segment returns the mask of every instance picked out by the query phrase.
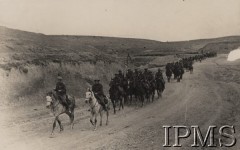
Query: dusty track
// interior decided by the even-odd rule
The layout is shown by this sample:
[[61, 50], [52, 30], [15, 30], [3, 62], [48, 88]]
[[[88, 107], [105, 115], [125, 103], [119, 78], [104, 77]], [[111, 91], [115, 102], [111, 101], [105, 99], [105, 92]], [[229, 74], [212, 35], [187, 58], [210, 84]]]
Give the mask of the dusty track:
[[[194, 65], [194, 74], [185, 73], [182, 82], [178, 83], [174, 81], [166, 85], [166, 90], [163, 95], [163, 98], [156, 100], [150, 104], [146, 104], [143, 108], [137, 107], [126, 107], [124, 111], [117, 112], [114, 116], [111, 109], [110, 120], [110, 125], [99, 127], [97, 131], [93, 131], [89, 121], [89, 113], [86, 106], [76, 108], [76, 117], [74, 129], [70, 131], [69, 121], [66, 116], [61, 117], [65, 128], [64, 132], [59, 133], [57, 128], [55, 136], [52, 138], [49, 137], [53, 119], [45, 108], [45, 103], [41, 106], [24, 108], [22, 107], [1, 109], [1, 142], [1, 148], [6, 149], [25, 149], [44, 150], [56, 149], [60, 150], [71, 149], [143, 149], [165, 149], [161, 146], [164, 144], [164, 132], [163, 125], [199, 125], [204, 132], [210, 124], [220, 126], [226, 124], [235, 126], [236, 130], [235, 137], [240, 138], [240, 129], [239, 127], [240, 111], [239, 107], [240, 103], [240, 81], [239, 79], [240, 73], [239, 69], [240, 63], [229, 63], [225, 61], [225, 56], [209, 59]], [[191, 149], [192, 139], [188, 138], [181, 141], [184, 146], [179, 149]], [[237, 143], [232, 149], [240, 149], [240, 144]], [[171, 137], [170, 143], [173, 144], [173, 133], [170, 133]], [[164, 148], [167, 149], [178, 149], [176, 148]]]

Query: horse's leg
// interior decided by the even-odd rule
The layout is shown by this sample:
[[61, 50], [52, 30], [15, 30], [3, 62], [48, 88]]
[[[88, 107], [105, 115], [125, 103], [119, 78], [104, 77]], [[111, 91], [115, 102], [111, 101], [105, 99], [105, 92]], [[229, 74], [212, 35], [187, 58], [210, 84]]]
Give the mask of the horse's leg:
[[154, 101], [155, 91], [154, 89], [152, 92], [152, 103]]
[[132, 105], [132, 94], [130, 94], [130, 105]]
[[71, 129], [73, 129], [74, 123], [74, 108], [71, 112]]
[[57, 121], [60, 127], [60, 132], [62, 132], [64, 130], [62, 125], [61, 122], [57, 116]]
[[150, 92], [148, 92], [148, 103], [150, 103], [150, 99], [151, 95], [150, 97]]
[[146, 93], [145, 95], [146, 101], [147, 99], [146, 104], [148, 101], [148, 93]]
[[53, 135], [55, 127], [56, 127], [56, 118], [57, 118], [56, 116], [53, 123], [53, 127], [52, 130], [51, 135]]
[[102, 126], [102, 111], [101, 109], [99, 113], [100, 115], [100, 126]]
[[94, 121], [95, 124], [94, 131], [98, 130], [97, 129], [97, 117], [98, 113], [95, 113], [95, 123]]
[[121, 109], [122, 101], [121, 97], [119, 100], [119, 111]]
[[92, 112], [91, 115], [90, 121], [93, 126], [94, 126], [94, 124], [93, 120], [94, 114]]
[[113, 107], [114, 111], [114, 114], [116, 114], [116, 105], [115, 100], [112, 100]]
[[106, 117], [107, 117], [106, 121], [106, 125], [108, 125], [108, 123], [109, 111], [107, 109], [106, 113]]
[[149, 101], [149, 93], [147, 91], [145, 96], [146, 100], [146, 103], [150, 102]]
[[128, 96], [125, 94], [124, 97], [124, 101], [127, 103], [125, 104], [129, 104]]
[[125, 99], [122, 99], [122, 109], [124, 109]]
[[65, 113], [69, 116], [70, 121], [71, 129], [73, 129], [73, 125], [74, 115], [72, 109], [70, 114], [70, 112]]
[[116, 114], [116, 101], [114, 101], [114, 114]]

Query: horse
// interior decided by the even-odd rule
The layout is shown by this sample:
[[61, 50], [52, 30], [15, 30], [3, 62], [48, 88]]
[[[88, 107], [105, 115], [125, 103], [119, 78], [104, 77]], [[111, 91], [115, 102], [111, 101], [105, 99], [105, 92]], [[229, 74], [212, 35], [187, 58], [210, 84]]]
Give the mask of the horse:
[[[91, 123], [94, 127], [94, 132], [97, 128], [97, 119], [99, 113], [100, 115], [100, 126], [102, 126], [102, 122], [103, 110], [104, 110], [102, 106], [103, 105], [99, 104], [93, 92], [89, 89], [88, 90], [86, 93], [86, 97], [85, 102], [89, 104], [90, 108], [91, 116], [90, 121]], [[105, 110], [106, 111], [106, 115], [107, 117], [106, 121], [106, 125], [108, 125], [108, 121], [109, 113], [108, 109]], [[109, 104], [110, 102], [108, 97], [107, 96], [108, 104], [107, 108], [109, 108]], [[94, 121], [93, 123], [93, 119], [95, 119]]]
[[154, 81], [156, 80], [154, 80], [150, 82], [150, 94], [152, 97], [152, 103], [154, 100], [155, 93], [156, 87], [156, 83]]
[[191, 65], [193, 64], [189, 65], [190, 74], [194, 73], [193, 72], [193, 65]]
[[109, 90], [110, 98], [113, 105], [114, 113], [115, 115], [116, 113], [116, 105], [119, 101], [119, 111], [121, 108], [124, 109], [124, 95], [125, 95], [123, 90], [124, 89], [116, 85], [112, 84]]
[[123, 86], [124, 84], [124, 90], [126, 95], [125, 96], [126, 101], [125, 99], [125, 101], [131, 104], [130, 105], [132, 104], [132, 98], [134, 94], [133, 83], [134, 82], [129, 79], [127, 79], [126, 81], [125, 79]]
[[136, 81], [134, 85], [135, 95], [136, 99], [137, 99], [141, 102], [141, 106], [143, 107], [144, 101], [144, 96], [145, 92], [143, 82], [141, 81]]
[[148, 81], [144, 81], [143, 84], [145, 93], [145, 97], [148, 103], [149, 102], [150, 102], [151, 93], [151, 89], [150, 84]]
[[[182, 79], [184, 72], [184, 68], [182, 67], [179, 68], [180, 72], [180, 79]], [[180, 83], [180, 80], [179, 81]]]
[[177, 79], [177, 82], [180, 82], [182, 71], [180, 68], [181, 67], [175, 66], [173, 70], [174, 78], [175, 79]]
[[157, 78], [156, 81], [156, 88], [158, 96], [158, 98], [162, 97], [162, 92], [164, 91], [165, 87], [165, 83], [163, 79]]
[[171, 69], [166, 69], [166, 74], [168, 81], [169, 83], [172, 75], [172, 73]]
[[63, 130], [63, 127], [59, 118], [59, 116], [63, 114], [67, 114], [68, 115], [70, 119], [71, 129], [73, 129], [74, 123], [74, 116], [75, 102], [75, 98], [72, 96], [67, 95], [68, 100], [69, 102], [68, 109], [66, 109], [66, 105], [65, 107], [62, 103], [61, 104], [58, 97], [55, 91], [51, 91], [47, 93], [46, 100], [47, 102], [46, 107], [49, 108], [54, 116], [53, 126], [52, 130], [51, 135], [53, 135], [55, 127], [56, 127], [56, 123], [57, 121], [60, 127], [60, 132], [64, 131]]

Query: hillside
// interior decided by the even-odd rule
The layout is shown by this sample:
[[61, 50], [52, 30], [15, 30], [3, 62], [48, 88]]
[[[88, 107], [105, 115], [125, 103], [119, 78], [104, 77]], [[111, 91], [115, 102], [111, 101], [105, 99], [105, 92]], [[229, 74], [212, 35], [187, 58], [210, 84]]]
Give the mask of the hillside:
[[[114, 73], [120, 69], [125, 70], [125, 65], [126, 57], [128, 53], [132, 56], [133, 62], [132, 66], [150, 65], [147, 67], [164, 65], [167, 61], [171, 61], [175, 59], [174, 55], [177, 53], [185, 55], [197, 53], [203, 49], [205, 51], [215, 51], [225, 53], [236, 47], [240, 46], [240, 36], [236, 36], [211, 39], [205, 39], [188, 41], [174, 42], [164, 42], [142, 39], [120, 38], [107, 37], [89, 36], [52, 35], [47, 35], [11, 29], [4, 27], [0, 27], [0, 81], [3, 88], [0, 91], [2, 98], [0, 105], [20, 103], [27, 102], [35, 103], [44, 101], [45, 93], [53, 88], [56, 81], [56, 77], [58, 73], [62, 74], [67, 85], [69, 92], [77, 97], [82, 97], [87, 87], [91, 86], [93, 79], [100, 78], [104, 86], [107, 93], [108, 88], [108, 84]], [[164, 59], [160, 62], [155, 59], [160, 56]], [[223, 46], [223, 50], [218, 48]]]

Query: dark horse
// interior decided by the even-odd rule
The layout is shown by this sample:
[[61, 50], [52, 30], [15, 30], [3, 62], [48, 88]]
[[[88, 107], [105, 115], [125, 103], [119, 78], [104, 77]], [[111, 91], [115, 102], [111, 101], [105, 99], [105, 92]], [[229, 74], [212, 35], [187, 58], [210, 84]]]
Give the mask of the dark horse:
[[63, 127], [59, 118], [59, 116], [63, 114], [67, 114], [68, 115], [70, 119], [71, 129], [73, 129], [74, 122], [73, 124], [74, 118], [75, 100], [75, 98], [71, 96], [68, 95], [67, 97], [68, 101], [68, 109], [61, 103], [60, 102], [57, 95], [55, 91], [50, 91], [49, 93], [48, 91], [46, 98], [47, 102], [46, 107], [49, 108], [54, 116], [53, 128], [52, 129], [51, 135], [53, 135], [55, 127], [56, 127], [56, 123], [57, 121], [60, 127], [60, 132], [63, 131]]
[[162, 92], [164, 91], [165, 87], [165, 81], [163, 79], [159, 78], [157, 78], [156, 81], [156, 88], [158, 96], [158, 98], [162, 97]]
[[113, 84], [112, 84], [109, 90], [110, 98], [113, 105], [114, 113], [115, 115], [116, 111], [116, 106], [118, 102], [120, 103], [119, 106], [119, 111], [121, 108], [124, 109], [124, 92], [123, 88], [120, 87], [120, 86]]
[[134, 92], [136, 99], [140, 101], [141, 102], [141, 106], [143, 106], [144, 100], [144, 95], [145, 93], [143, 81], [135, 81], [134, 86]]
[[150, 82], [146, 81], [144, 82], [143, 83], [145, 92], [145, 96], [147, 100], [147, 102], [150, 102], [150, 98], [151, 99], [153, 103], [155, 92], [155, 87], [154, 82]]
[[128, 79], [126, 81], [125, 79], [123, 83], [123, 87], [125, 94], [125, 102], [129, 104], [132, 104], [132, 100], [134, 93], [134, 84], [132, 80]]
[[173, 70], [174, 75], [174, 79], [177, 79], [177, 82], [180, 82], [181, 76], [183, 74], [181, 69], [179, 68], [181, 67], [175, 66]]
[[172, 70], [169, 68], [166, 69], [166, 74], [168, 81], [169, 83], [172, 75]]
[[190, 74], [194, 73], [193, 72], [193, 65], [191, 63], [188, 67], [190, 71]]

